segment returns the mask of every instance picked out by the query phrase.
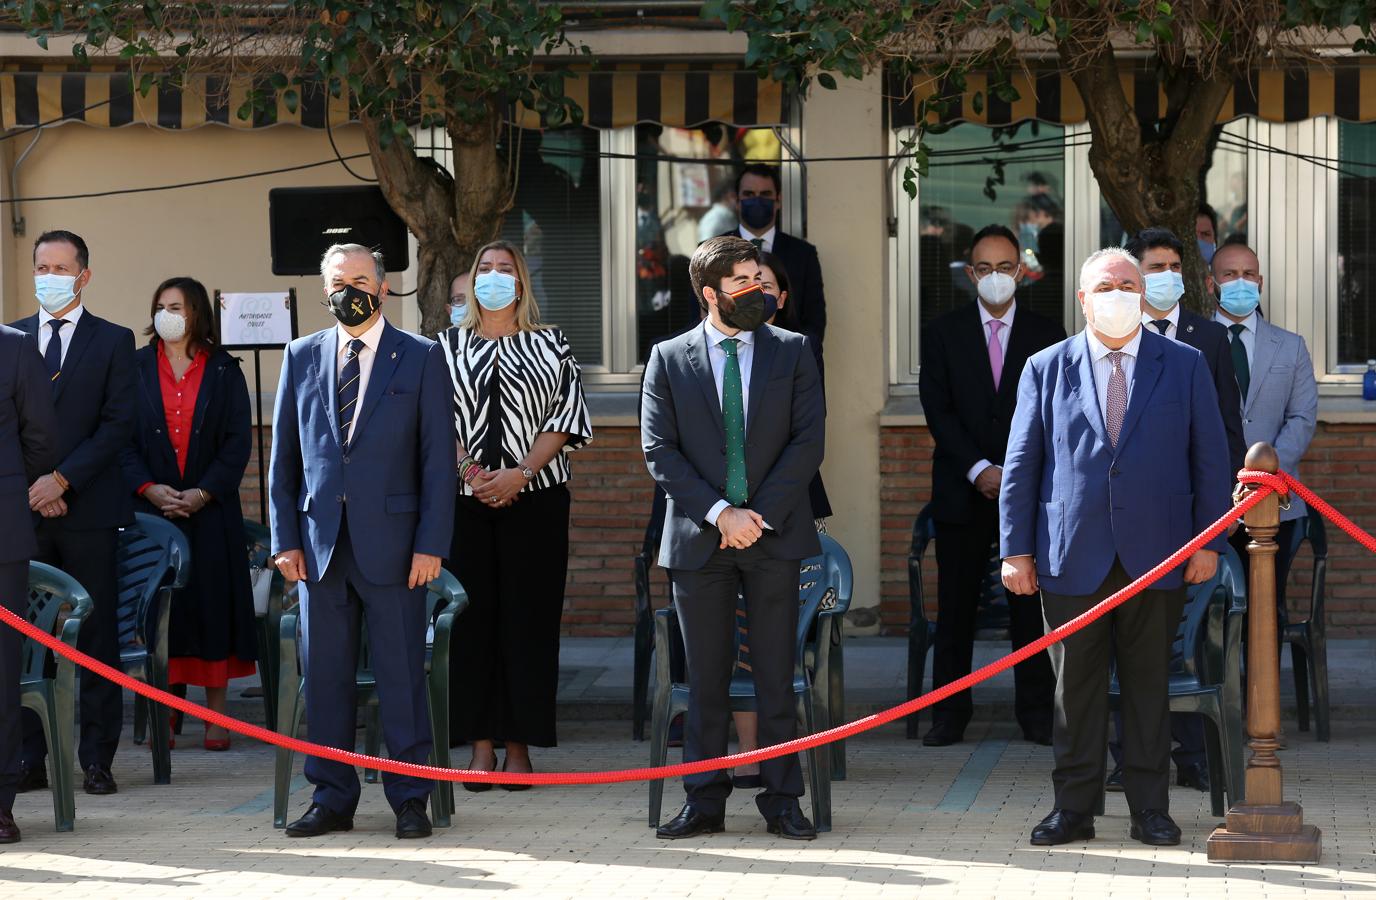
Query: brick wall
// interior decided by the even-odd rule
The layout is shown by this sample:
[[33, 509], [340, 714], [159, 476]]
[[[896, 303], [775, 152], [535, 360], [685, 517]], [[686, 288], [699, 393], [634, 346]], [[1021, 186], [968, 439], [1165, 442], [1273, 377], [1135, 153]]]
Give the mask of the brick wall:
[[[593, 443], [573, 455], [573, 467], [569, 573], [563, 622], [565, 634], [581, 636], [629, 636], [634, 618], [633, 556], [640, 550], [652, 500], [652, 487], [639, 446], [638, 429], [630, 427], [598, 427]], [[241, 486], [241, 500], [246, 518], [264, 521], [258, 489], [257, 445]], [[656, 605], [663, 605], [664, 581], [661, 574], [651, 581], [656, 593]], [[270, 428], [264, 436], [264, 448], [270, 448]]]
[[[924, 427], [888, 427], [881, 430], [881, 626], [884, 634], [905, 634], [909, 615], [907, 559], [913, 520], [930, 495], [932, 438]], [[1301, 466], [1301, 480], [1365, 530], [1376, 531], [1376, 425], [1320, 424]], [[1327, 611], [1330, 634], [1339, 637], [1376, 635], [1376, 559], [1328, 522], [1329, 555]], [[1307, 609], [1312, 561], [1306, 547], [1296, 561], [1288, 594], [1292, 609], [1302, 597], [1301, 609]], [[929, 551], [924, 569], [925, 595], [928, 617], [935, 617], [935, 564]]]

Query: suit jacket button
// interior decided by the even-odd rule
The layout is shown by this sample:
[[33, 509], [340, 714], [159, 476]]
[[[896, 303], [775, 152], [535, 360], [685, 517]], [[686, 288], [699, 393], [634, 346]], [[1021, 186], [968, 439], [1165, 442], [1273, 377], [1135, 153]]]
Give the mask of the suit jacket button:
[[350, 462], [350, 458], [346, 455], [345, 457], [344, 455], [343, 460], [342, 460], [344, 464], [348, 464]]
[[1121, 473], [1117, 467], [1112, 467], [1110, 470], [1110, 475], [1114, 477], [1118, 476]]
[[717, 489], [719, 493], [723, 493], [724, 495], [725, 489], [724, 485], [718, 485]]
[[337, 495], [336, 500], [337, 503], [341, 503], [345, 502], [345, 495]]

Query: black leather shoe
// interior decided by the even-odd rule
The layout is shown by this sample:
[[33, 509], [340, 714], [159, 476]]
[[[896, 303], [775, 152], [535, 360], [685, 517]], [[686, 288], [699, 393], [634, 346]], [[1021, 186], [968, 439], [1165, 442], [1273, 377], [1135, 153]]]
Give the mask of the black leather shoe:
[[713, 818], [699, 813], [689, 804], [684, 806], [678, 815], [665, 824], [658, 827], [656, 834], [657, 838], [670, 840], [693, 837], [702, 834], [720, 833], [724, 831], [724, 814]]
[[[502, 789], [511, 792], [516, 792], [529, 790], [534, 785], [528, 784], [520, 784], [504, 783], [500, 785]], [[508, 772], [507, 759], [504, 757], [501, 772]]]
[[1111, 792], [1116, 792], [1121, 793], [1125, 791], [1123, 768], [1116, 765], [1105, 781], [1105, 790]]
[[354, 826], [352, 817], [338, 814], [313, 802], [307, 812], [300, 818], [286, 827], [286, 835], [290, 837], [317, 837], [336, 831], [350, 832]]
[[1207, 766], [1202, 764], [1193, 764], [1177, 768], [1177, 786], [1191, 787], [1202, 792], [1209, 792], [1211, 788], [1210, 776]]
[[922, 741], [924, 746], [934, 747], [947, 746], [963, 742], [963, 728], [957, 728], [945, 723], [937, 723], [923, 736]]
[[1064, 844], [1078, 840], [1087, 840], [1095, 838], [1094, 820], [1092, 816], [1078, 813], [1063, 809], [1055, 809], [1032, 830], [1030, 841], [1035, 846], [1051, 846]]
[[402, 839], [412, 839], [428, 837], [432, 835], [432, 827], [425, 810], [425, 801], [417, 798], [405, 800], [397, 814], [396, 837]]
[[16, 824], [11, 813], [6, 811], [0, 810], [0, 844], [11, 844], [20, 842], [21, 838], [20, 830]]
[[38, 790], [48, 790], [49, 784], [45, 766], [41, 764], [33, 768], [21, 766], [19, 780], [16, 786], [16, 793], [22, 793]]
[[111, 795], [117, 793], [118, 789], [110, 771], [93, 764], [86, 770], [83, 781], [83, 789], [87, 794], [96, 795]]
[[798, 809], [785, 813], [766, 820], [768, 833], [779, 836], [786, 839], [808, 841], [817, 839], [817, 829]]
[[1024, 736], [1026, 740], [1034, 744], [1042, 746], [1052, 746], [1052, 732], [1049, 728], [1045, 729], [1035, 728], [1037, 729], [1024, 729]]
[[[477, 793], [489, 791], [493, 788], [493, 784], [489, 782], [460, 782], [466, 791]], [[494, 757], [493, 767], [490, 769], [483, 769], [476, 766], [471, 760], [468, 769], [478, 771], [496, 771], [496, 762]]]
[[1150, 846], [1175, 846], [1181, 842], [1181, 830], [1165, 811], [1150, 809], [1131, 815], [1130, 837]]

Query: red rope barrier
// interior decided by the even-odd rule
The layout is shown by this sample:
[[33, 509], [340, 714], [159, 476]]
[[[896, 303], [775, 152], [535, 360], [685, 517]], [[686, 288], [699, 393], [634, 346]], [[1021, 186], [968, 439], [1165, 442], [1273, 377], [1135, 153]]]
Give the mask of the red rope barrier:
[[0, 621], [82, 667], [140, 695], [239, 734], [292, 751], [357, 766], [428, 779], [483, 783], [545, 785], [602, 784], [670, 778], [751, 764], [845, 739], [912, 714], [1008, 669], [1092, 623], [1147, 588], [1190, 557], [1273, 491], [1283, 493], [1290, 488], [1374, 553], [1376, 540], [1288, 475], [1245, 470], [1239, 473], [1240, 481], [1258, 488], [1179, 550], [1121, 590], [1074, 619], [1020, 649], [964, 677], [897, 706], [841, 726], [773, 746], [718, 758], [665, 766], [595, 772], [518, 773], [451, 769], [401, 762], [318, 745], [237, 720], [138, 681], [69, 646], [0, 606]]

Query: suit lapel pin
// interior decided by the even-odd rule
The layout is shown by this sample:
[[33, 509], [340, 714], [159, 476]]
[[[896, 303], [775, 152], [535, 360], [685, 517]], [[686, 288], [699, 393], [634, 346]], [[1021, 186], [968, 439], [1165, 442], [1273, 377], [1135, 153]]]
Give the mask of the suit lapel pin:
[[1195, 327], [1191, 324], [1186, 326], [1186, 332], [1188, 333], [1192, 333]]
[[398, 354], [394, 351], [391, 355], [391, 359], [396, 359], [397, 355]]

